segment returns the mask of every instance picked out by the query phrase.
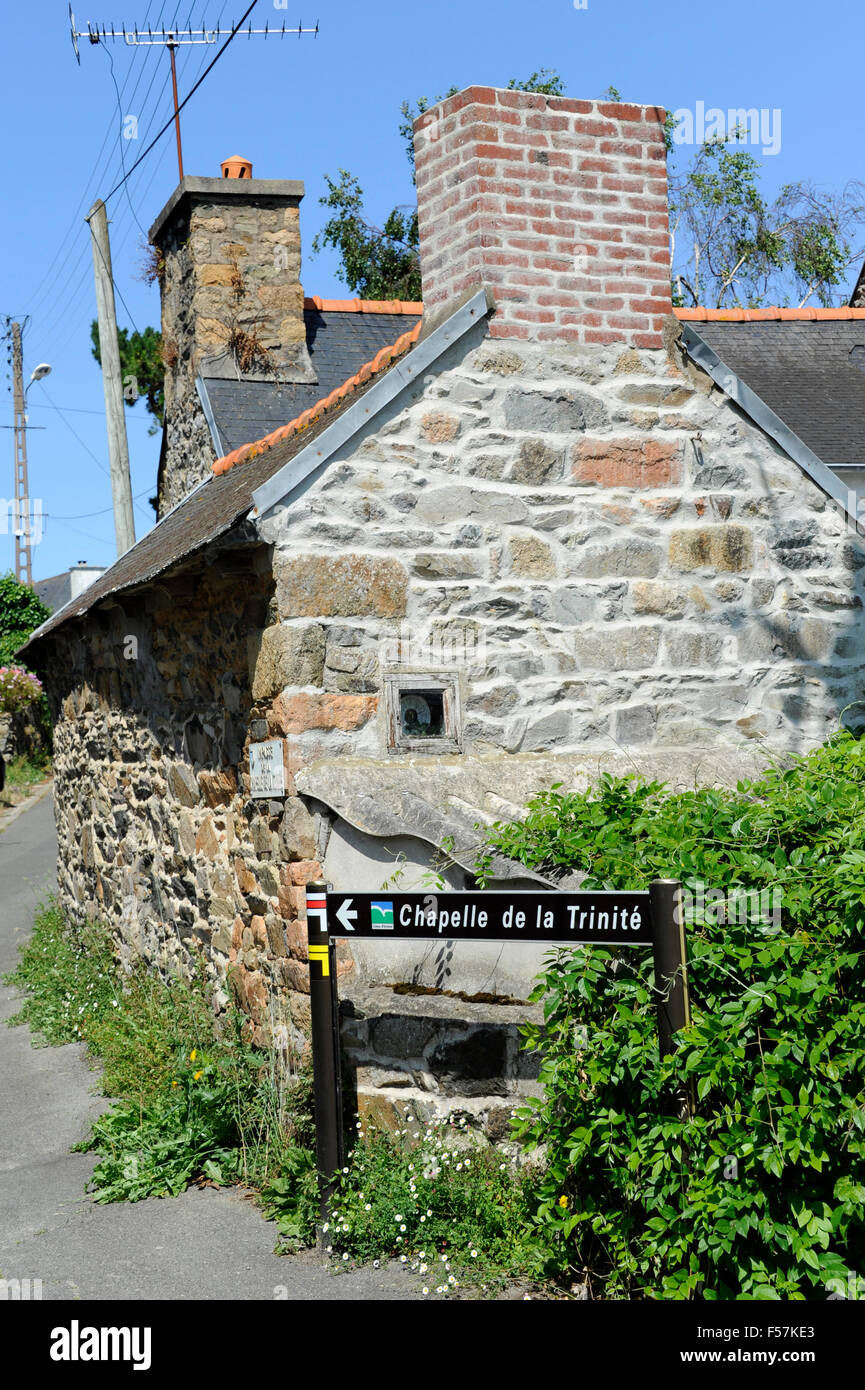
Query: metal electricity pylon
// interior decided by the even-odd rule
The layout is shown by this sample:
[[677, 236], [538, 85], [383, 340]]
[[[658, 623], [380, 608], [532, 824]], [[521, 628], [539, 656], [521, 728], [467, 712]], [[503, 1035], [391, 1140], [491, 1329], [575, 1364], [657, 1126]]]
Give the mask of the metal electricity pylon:
[[17, 321], [11, 324], [13, 368], [15, 486], [14, 493], [15, 575], [18, 581], [32, 586], [31, 546], [30, 541], [30, 509], [27, 458], [25, 400], [22, 366], [23, 362], [21, 326]]

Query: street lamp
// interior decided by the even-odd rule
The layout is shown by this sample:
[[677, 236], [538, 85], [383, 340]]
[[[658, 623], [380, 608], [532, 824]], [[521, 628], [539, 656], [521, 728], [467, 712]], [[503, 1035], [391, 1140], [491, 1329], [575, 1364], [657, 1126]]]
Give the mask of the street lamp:
[[47, 376], [51, 372], [52, 368], [50, 364], [46, 363], [39, 363], [32, 373], [30, 380], [25, 390], [25, 395], [34, 381], [40, 380]]

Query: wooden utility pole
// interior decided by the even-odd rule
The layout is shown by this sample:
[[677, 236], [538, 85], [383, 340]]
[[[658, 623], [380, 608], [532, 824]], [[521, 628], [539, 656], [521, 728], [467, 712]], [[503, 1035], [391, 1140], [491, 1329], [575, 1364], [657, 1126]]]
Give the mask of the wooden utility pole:
[[25, 400], [23, 381], [22, 327], [17, 321], [11, 324], [13, 359], [14, 436], [15, 462], [15, 477], [13, 527], [15, 536], [15, 577], [20, 582], [32, 587], [31, 545], [30, 540], [30, 505], [27, 458]]
[[91, 231], [98, 320], [100, 352], [106, 412], [110, 469], [114, 514], [117, 554], [118, 558], [135, 544], [135, 530], [117, 327], [106, 209], [103, 201], [97, 200], [86, 217]]

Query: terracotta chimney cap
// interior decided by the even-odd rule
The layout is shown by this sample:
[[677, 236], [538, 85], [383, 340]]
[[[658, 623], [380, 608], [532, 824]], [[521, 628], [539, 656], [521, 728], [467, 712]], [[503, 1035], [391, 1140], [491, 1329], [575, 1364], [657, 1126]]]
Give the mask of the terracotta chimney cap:
[[252, 178], [252, 162], [240, 156], [232, 156], [221, 163], [222, 178]]

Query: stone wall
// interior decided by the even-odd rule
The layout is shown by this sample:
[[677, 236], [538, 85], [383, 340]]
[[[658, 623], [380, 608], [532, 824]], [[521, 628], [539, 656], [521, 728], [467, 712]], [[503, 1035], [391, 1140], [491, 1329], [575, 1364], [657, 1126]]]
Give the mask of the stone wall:
[[0, 754], [7, 763], [18, 757], [25, 757], [37, 762], [46, 761], [50, 758], [52, 747], [52, 731], [42, 705], [28, 705], [12, 713], [0, 713]]
[[309, 1017], [305, 933], [298, 925], [299, 888], [314, 863], [298, 864], [300, 854], [314, 855], [314, 823], [298, 800], [254, 801], [249, 798], [249, 721], [251, 702], [246, 633], [264, 625], [272, 586], [264, 552], [225, 554], [209, 565], [198, 565], [137, 597], [104, 606], [89, 617], [85, 637], [70, 624], [53, 643], [50, 687], [55, 716], [55, 798], [59, 843], [59, 902], [74, 920], [101, 919], [112, 928], [125, 967], [140, 959], [163, 972], [189, 975], [201, 960], [213, 985], [216, 1010], [225, 1009], [231, 992], [250, 1017], [259, 1043], [301, 1050]]
[[[387, 675], [453, 669], [462, 699], [462, 756], [483, 759], [571, 752], [581, 773], [619, 754], [618, 770], [665, 777], [674, 763], [685, 784], [706, 775], [707, 762], [755, 775], [775, 757], [806, 750], [836, 729], [845, 707], [863, 694], [862, 549], [833, 502], [677, 348], [678, 325], [670, 320], [668, 352], [609, 346], [503, 344], [478, 332], [450, 351], [442, 369], [402, 394], [388, 413], [344, 448], [296, 503], [274, 508], [260, 526], [274, 548], [275, 620], [259, 637], [255, 692], [270, 733], [285, 738], [293, 773], [348, 758], [358, 769], [389, 756], [382, 690]], [[439, 1037], [434, 1012], [415, 999], [422, 1026], [384, 985], [398, 979], [432, 981], [429, 953], [376, 944], [374, 970], [359, 950], [343, 989], [350, 1017], [342, 1032], [355, 1063], [358, 1100], [365, 1111], [426, 1116], [447, 1103], [448, 1083], [417, 1056], [399, 1069], [378, 1039], [377, 1027], [351, 1021], [374, 983], [375, 1017], [393, 1017], [392, 1036]], [[503, 974], [494, 947], [450, 943], [447, 985], [458, 992]], [[370, 864], [338, 886], [376, 891], [399, 866], [398, 838], [365, 839]], [[539, 962], [529, 950], [508, 988], [525, 1000]], [[480, 1123], [495, 1127], [498, 1102], [487, 1094], [472, 1101]], [[530, 1075], [501, 1082], [516, 1095], [532, 1087]], [[437, 776], [434, 756], [415, 764], [432, 782]], [[498, 1021], [489, 1036], [499, 1051], [507, 1045]], [[478, 1025], [467, 1052], [484, 1047]], [[450, 1000], [451, 1023], [464, 1006]], [[496, 812], [493, 796], [478, 819]], [[515, 807], [499, 801], [505, 819]]]
[[764, 750], [800, 751], [835, 729], [842, 709], [862, 694], [862, 549], [833, 502], [671, 344], [670, 354], [630, 348], [502, 343], [477, 337], [398, 401], [387, 418], [342, 452], [297, 504], [273, 510], [261, 523], [273, 544], [279, 620], [263, 637], [263, 650], [311, 654], [301, 680], [277, 695], [269, 716], [301, 764], [343, 752], [387, 756], [387, 729], [379, 696], [387, 673], [440, 668], [456, 651], [461, 691], [463, 751], [476, 754], [554, 750], [754, 747], [755, 767]]
[[[50, 693], [56, 722], [55, 795], [59, 848], [58, 901], [73, 921], [101, 920], [111, 928], [125, 969], [141, 961], [164, 974], [190, 978], [202, 966], [212, 987], [215, 1013], [223, 1013], [232, 998], [251, 1019], [255, 1042], [282, 1054], [284, 1066], [294, 1066], [309, 1044], [309, 985], [305, 907], [306, 882], [320, 877], [330, 823], [296, 795], [292, 774], [302, 763], [292, 732], [320, 726], [320, 737], [346, 748], [376, 708], [376, 695], [323, 690], [335, 653], [337, 681], [352, 673], [339, 671], [340, 631], [329, 648], [322, 633], [275, 633], [276, 604], [268, 550], [227, 550], [140, 593], [101, 605], [88, 619], [86, 633], [70, 624], [52, 640]], [[339, 946], [337, 965], [343, 1003], [346, 1090], [365, 1116], [430, 1115], [466, 1108], [492, 1140], [502, 1136], [511, 1103], [536, 1090], [537, 1061], [520, 1057], [516, 1027], [538, 1009], [511, 1001], [488, 1005], [438, 993], [432, 998], [364, 988], [347, 947]], [[249, 751], [251, 742], [273, 732], [286, 734], [287, 796], [265, 801], [250, 798]]]

